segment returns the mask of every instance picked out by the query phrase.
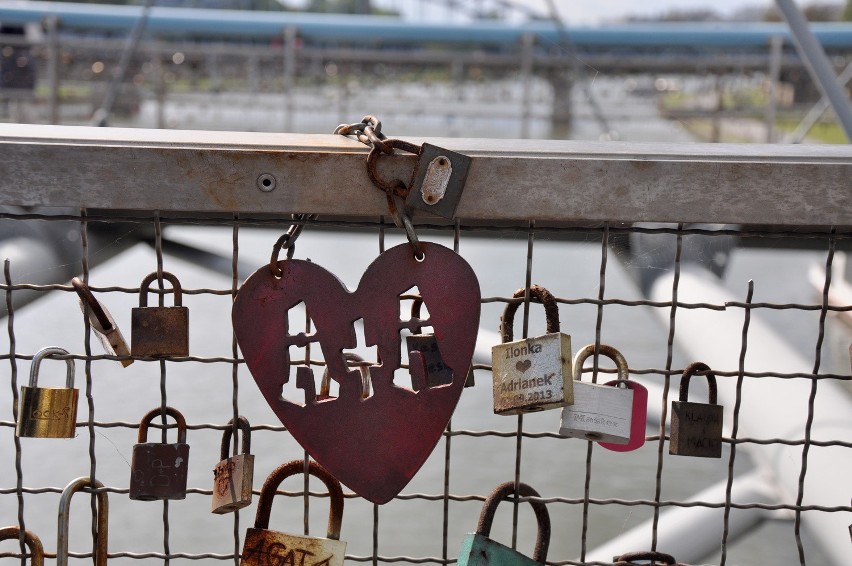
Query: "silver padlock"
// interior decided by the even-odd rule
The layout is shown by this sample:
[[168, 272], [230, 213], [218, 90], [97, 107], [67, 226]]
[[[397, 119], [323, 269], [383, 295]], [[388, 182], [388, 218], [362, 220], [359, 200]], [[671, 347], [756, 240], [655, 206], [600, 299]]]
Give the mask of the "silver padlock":
[[[531, 285], [529, 298], [544, 305], [547, 322], [547, 334], [514, 342], [512, 327], [515, 313], [520, 303], [509, 303], [505, 308], [500, 327], [503, 343], [492, 347], [493, 398], [495, 414], [508, 415], [558, 408], [572, 403], [574, 394], [571, 367], [571, 345], [570, 336], [560, 332], [558, 307], [552, 294], [541, 286]], [[522, 288], [513, 293], [515, 298], [523, 297], [526, 291]]]
[[608, 357], [616, 364], [619, 382], [626, 382], [615, 386], [581, 382], [584, 361], [595, 353], [595, 344], [590, 344], [578, 351], [573, 361], [574, 389], [574, 404], [563, 408], [559, 433], [564, 436], [614, 444], [626, 444], [630, 441], [632, 420], [634, 391], [626, 386], [629, 375], [627, 363], [622, 354], [612, 346], [601, 344], [598, 351], [600, 355]]

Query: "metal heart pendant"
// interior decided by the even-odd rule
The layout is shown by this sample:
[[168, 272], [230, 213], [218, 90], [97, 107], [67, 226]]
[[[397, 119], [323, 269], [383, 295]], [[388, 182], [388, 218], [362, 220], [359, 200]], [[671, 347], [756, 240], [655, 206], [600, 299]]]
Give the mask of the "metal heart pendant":
[[[314, 459], [357, 494], [374, 503], [383, 504], [395, 497], [410, 481], [439, 441], [460, 397], [472, 359], [480, 317], [480, 288], [472, 268], [455, 252], [437, 244], [420, 243], [425, 258], [418, 262], [407, 243], [383, 252], [365, 271], [356, 291], [350, 293], [336, 277], [318, 265], [300, 259], [277, 262], [283, 273], [278, 279], [266, 265], [251, 275], [240, 289], [233, 305], [232, 320], [236, 337], [250, 372], [271, 408], [293, 436]], [[452, 383], [414, 390], [394, 384], [394, 371], [401, 368], [401, 330], [432, 326], [442, 360], [452, 371]], [[304, 399], [285, 399], [281, 390], [290, 378], [290, 346], [300, 347], [313, 342], [320, 343], [330, 378], [339, 384], [339, 396], [317, 395], [314, 368], [297, 366], [295, 386], [304, 391]], [[355, 322], [362, 318], [366, 345], [376, 347], [377, 361], [370, 368], [371, 394], [365, 398], [361, 372], [347, 367], [345, 350], [356, 348]], [[428, 319], [401, 320], [401, 297], [417, 287], [429, 314]], [[290, 333], [287, 311], [303, 302], [313, 324], [313, 333]], [[410, 364], [424, 363], [421, 355], [410, 356]], [[425, 375], [425, 368], [415, 368], [411, 375]]]

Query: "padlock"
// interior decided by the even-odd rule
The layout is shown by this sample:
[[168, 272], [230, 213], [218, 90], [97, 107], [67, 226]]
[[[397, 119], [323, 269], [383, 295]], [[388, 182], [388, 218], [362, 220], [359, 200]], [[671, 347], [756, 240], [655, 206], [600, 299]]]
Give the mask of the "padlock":
[[[556, 408], [572, 404], [574, 400], [571, 366], [571, 345], [570, 336], [560, 332], [558, 307], [552, 294], [541, 286], [531, 285], [529, 298], [544, 305], [547, 324], [547, 335], [513, 341], [513, 326], [514, 316], [520, 303], [508, 303], [502, 316], [500, 329], [503, 343], [492, 347], [493, 399], [495, 414], [510, 415]], [[522, 288], [513, 293], [515, 298], [523, 297], [526, 291]]]
[[[356, 354], [350, 352], [342, 354], [344, 359], [347, 363], [347, 367], [356, 366], [361, 375], [361, 400], [371, 397], [371, 377], [369, 365], [365, 364], [365, 360]], [[331, 399], [330, 388], [330, 382], [331, 380], [327, 365], [322, 376], [319, 395], [316, 396], [315, 401], [321, 401]], [[309, 372], [301, 381], [297, 375], [297, 386], [305, 390], [306, 382], [309, 378], [312, 386], [313, 380], [313, 374]]]
[[[516, 566], [545, 564], [550, 540], [551, 527], [549, 514], [544, 503], [537, 501], [530, 501], [537, 520], [538, 531], [532, 559], [489, 538], [491, 528], [498, 504], [515, 494], [515, 483], [510, 481], [500, 485], [488, 496], [481, 512], [476, 532], [467, 535], [463, 541], [458, 555], [458, 566]], [[518, 483], [518, 497], [539, 497], [538, 491], [524, 483]]]
[[46, 388], [37, 386], [39, 369], [42, 359], [54, 355], [68, 355], [69, 351], [56, 347], [47, 347], [37, 352], [33, 357], [28, 386], [21, 386], [21, 391], [16, 436], [21, 437], [54, 438], [74, 438], [75, 432], [79, 389], [74, 388], [75, 365], [72, 359], [65, 359], [67, 367], [65, 388]]
[[307, 472], [323, 481], [328, 489], [330, 500], [330, 512], [326, 538], [301, 536], [282, 533], [268, 529], [273, 498], [278, 487], [285, 478], [301, 473], [305, 470], [305, 461], [295, 460], [282, 465], [272, 472], [265, 482], [260, 492], [256, 517], [254, 527], [247, 530], [240, 562], [240, 566], [273, 566], [285, 564], [304, 566], [343, 566], [346, 547], [346, 542], [339, 540], [344, 502], [342, 489], [339, 482], [331, 476], [329, 472], [313, 461], [308, 461]]
[[[672, 401], [672, 407], [669, 453], [675, 455], [714, 458], [721, 458], [723, 406], [717, 404], [717, 386], [715, 377], [708, 366], [701, 362], [696, 362], [686, 368], [681, 378], [679, 401]], [[697, 372], [707, 372], [709, 404], [691, 402], [687, 401], [690, 378]]]
[[[413, 300], [411, 311], [411, 321], [415, 324], [411, 328], [412, 335], [406, 336], [406, 346], [409, 353], [409, 369], [412, 380], [412, 390], [417, 391], [427, 388], [450, 384], [453, 378], [453, 372], [444, 362], [439, 350], [437, 339], [434, 334], [422, 334], [422, 325], [428, 324], [428, 320], [420, 320], [421, 307], [423, 302], [421, 296]], [[468, 371], [464, 387], [471, 387], [475, 385], [472, 366]]]
[[675, 558], [668, 554], [654, 551], [655, 552], [629, 552], [613, 558], [614, 566], [648, 566], [665, 565], [678, 566]]
[[157, 279], [157, 273], [154, 272], [145, 277], [140, 286], [140, 306], [132, 308], [131, 343], [132, 355], [148, 357], [189, 356], [188, 339], [188, 308], [182, 306], [182, 289], [178, 280], [172, 273], [162, 272], [162, 277], [172, 284], [174, 296], [174, 307], [147, 307], [148, 292], [152, 282]]
[[[44, 553], [43, 546], [40, 540], [36, 535], [29, 531], [24, 531], [24, 542], [28, 548], [32, 566], [44, 566]], [[0, 541], [7, 540], [19, 540], [21, 532], [20, 527], [14, 526], [0, 527]]]
[[[184, 499], [186, 495], [187, 474], [189, 446], [186, 442], [186, 423], [182, 414], [174, 408], [167, 407], [152, 410], [144, 416], [140, 424], [138, 434], [138, 443], [134, 445], [132, 454], [130, 488], [129, 495], [130, 499], [148, 501], [160, 499]], [[148, 426], [152, 419], [162, 412], [174, 418], [178, 428], [178, 443], [147, 443]]]
[[578, 351], [573, 361], [574, 387], [574, 404], [563, 408], [559, 433], [564, 436], [614, 444], [628, 444], [631, 438], [634, 391], [627, 386], [628, 374], [628, 367], [623, 355], [611, 346], [603, 344], [599, 345], [599, 353], [615, 362], [618, 373], [618, 386], [581, 382], [584, 361], [595, 353], [595, 344], [590, 344]]
[[[74, 494], [85, 487], [93, 488], [99, 490], [105, 488], [99, 480], [92, 481], [90, 477], [81, 477], [74, 480], [67, 485], [60, 496], [58, 515], [56, 566], [68, 566], [69, 525], [69, 515], [71, 499]], [[108, 495], [106, 491], [97, 491], [97, 529], [95, 535], [96, 545], [94, 559], [95, 566], [106, 566], [108, 554]]]
[[433, 213], [452, 220], [463, 190], [472, 160], [468, 156], [423, 142], [419, 152], [417, 165], [413, 174], [409, 192], [405, 202], [406, 207]]
[[110, 355], [127, 357], [119, 361], [124, 368], [128, 366], [134, 362], [130, 357], [130, 351], [124, 338], [109, 311], [99, 302], [86, 284], [75, 276], [71, 282], [80, 299], [79, 304], [85, 316], [88, 311], [88, 320], [107, 354]]
[[[250, 424], [244, 416], [238, 416], [237, 425], [242, 432], [241, 454], [237, 454], [229, 457], [234, 420], [228, 422], [229, 427], [224, 432], [221, 446], [220, 461], [213, 470], [214, 478], [212, 505], [212, 513], [223, 514], [240, 509], [249, 505], [252, 499], [254, 456], [250, 454]], [[234, 437], [235, 450], [239, 451], [237, 438]]]

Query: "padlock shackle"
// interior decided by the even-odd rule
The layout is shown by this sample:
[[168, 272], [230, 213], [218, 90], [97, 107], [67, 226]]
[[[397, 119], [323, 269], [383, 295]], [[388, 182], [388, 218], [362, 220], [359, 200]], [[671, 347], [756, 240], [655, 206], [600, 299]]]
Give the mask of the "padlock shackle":
[[679, 402], [686, 402], [688, 399], [688, 394], [690, 379], [693, 375], [699, 372], [706, 372], [705, 376], [708, 383], [708, 400], [710, 404], [717, 405], [717, 385], [714, 373], [708, 365], [702, 362], [696, 362], [689, 365], [684, 371], [681, 378], [679, 396]]
[[[416, 319], [420, 320], [421, 310], [422, 306], [424, 302], [421, 295], [416, 297], [418, 298], [413, 299], [410, 316], [412, 320]], [[421, 325], [415, 328], [411, 328], [412, 334], [419, 334], [421, 331]]]
[[642, 551], [626, 553], [614, 558], [615, 566], [637, 566], [634, 561], [638, 560], [645, 561], [649, 561], [649, 566], [659, 563], [671, 565], [676, 565], [676, 559], [668, 554], [652, 551]]
[[[174, 297], [174, 306], [182, 306], [182, 290], [181, 285], [177, 278], [173, 274], [164, 271], [161, 272], [162, 278], [168, 281], [172, 284]], [[152, 282], [158, 278], [158, 272], [152, 272], [144, 278], [140, 285], [140, 307], [147, 307], [148, 305], [147, 296]]]
[[[268, 529], [273, 499], [276, 491], [284, 479], [303, 472], [305, 464], [304, 460], [295, 460], [283, 464], [273, 471], [266, 479], [260, 491], [256, 517], [254, 527], [258, 529]], [[312, 460], [308, 460], [308, 473], [320, 479], [327, 487], [330, 499], [330, 511], [326, 538], [339, 541], [343, 513], [344, 501], [341, 485], [327, 470]]]
[[[515, 485], [513, 481], [509, 481], [497, 486], [485, 501], [480, 515], [476, 533], [489, 538], [494, 517], [499, 503], [515, 494]], [[549, 513], [544, 503], [536, 501], [529, 501], [535, 514], [538, 525], [538, 529], [533, 558], [537, 562], [544, 564], [548, 553], [551, 531], [551, 525]], [[518, 497], [540, 497], [539, 493], [529, 485], [521, 482], [518, 486]]]
[[[39, 369], [43, 358], [55, 355], [70, 355], [67, 350], [57, 347], [47, 347], [38, 351], [33, 357], [29, 379], [29, 387], [33, 388], [37, 387]], [[74, 360], [69, 358], [65, 360], [67, 368], [66, 375], [66, 388], [70, 389], [74, 387], [75, 369]]]
[[[529, 289], [530, 301], [540, 303], [544, 306], [547, 326], [547, 333], [551, 333], [560, 332], [559, 309], [554, 297], [548, 290], [541, 286], [537, 285], [531, 285]], [[501, 318], [500, 331], [502, 343], [512, 342], [514, 338], [513, 326], [515, 313], [522, 302], [507, 303]], [[520, 288], [513, 293], [513, 298], [523, 298], [526, 293], [526, 288]]]
[[184, 417], [180, 412], [173, 408], [168, 406], [164, 408], [159, 407], [148, 412], [141, 420], [138, 432], [137, 442], [140, 444], [147, 443], [147, 437], [149, 425], [152, 420], [163, 413], [174, 418], [176, 422], [178, 430], [178, 443], [184, 444], [186, 440], [186, 422]]
[[[625, 358], [619, 351], [610, 345], [604, 344], [599, 344], [599, 355], [607, 357], [615, 363], [618, 373], [617, 379], [625, 381], [629, 380], [629, 369]], [[583, 370], [583, 364], [588, 358], [594, 355], [595, 349], [595, 344], [589, 344], [578, 351], [573, 360], [573, 379], [577, 381], [581, 381]]]
[[71, 282], [80, 299], [88, 308], [90, 312], [94, 315], [101, 327], [101, 330], [105, 332], [112, 329], [113, 325], [100, 302], [95, 297], [88, 286], [81, 279], [74, 277]]
[[[93, 481], [88, 477], [80, 477], [67, 484], [60, 497], [58, 516], [56, 566], [67, 566], [68, 562], [69, 527], [69, 515], [71, 499], [74, 494], [86, 487], [100, 489], [105, 486], [98, 480]], [[109, 514], [108, 495], [106, 491], [98, 491], [96, 495], [97, 499], [97, 530], [95, 556], [95, 566], [106, 566], [108, 549], [108, 518]]]
[[[357, 366], [361, 374], [362, 386], [362, 393], [361, 398], [366, 400], [370, 395], [371, 379], [370, 366], [360, 363]], [[330, 375], [328, 371], [328, 365], [326, 365], [321, 380], [319, 398], [327, 398], [330, 394]], [[365, 360], [359, 355], [350, 352], [343, 355], [344, 361], [365, 362]]]
[[[27, 530], [23, 531], [24, 542], [29, 549], [31, 556], [31, 566], [43, 566], [44, 562], [44, 553], [43, 546], [39, 538], [34, 534]], [[21, 529], [17, 526], [7, 526], [0, 529], [0, 541], [7, 540], [20, 540]]]
[[[242, 454], [250, 454], [251, 430], [249, 422], [244, 416], [240, 415], [237, 418], [237, 427], [242, 433], [242, 442], [240, 443], [238, 438], [234, 440], [236, 449], [239, 450], [238, 446], [242, 447]], [[227, 460], [230, 456], [230, 444], [234, 429], [234, 420], [233, 418], [228, 421], [228, 428], [224, 431], [221, 445], [220, 460]]]

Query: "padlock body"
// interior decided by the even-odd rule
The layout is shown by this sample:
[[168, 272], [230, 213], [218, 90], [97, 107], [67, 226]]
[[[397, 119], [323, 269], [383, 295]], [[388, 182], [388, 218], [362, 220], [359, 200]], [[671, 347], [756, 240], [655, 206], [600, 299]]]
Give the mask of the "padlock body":
[[722, 405], [677, 401], [673, 401], [671, 421], [669, 453], [675, 455], [715, 458], [721, 458], [723, 409]]
[[493, 395], [494, 413], [504, 415], [510, 415], [556, 408], [572, 404], [574, 400], [572, 373], [572, 361], [570, 336], [562, 333], [550, 333], [543, 336], [492, 346]]
[[74, 438], [75, 432], [79, 389], [70, 388], [46, 388], [22, 386], [21, 391], [16, 432], [17, 437], [56, 438]]
[[564, 436], [615, 444], [626, 444], [630, 441], [634, 393], [632, 389], [577, 381], [574, 385], [574, 404], [563, 408], [559, 433]]
[[481, 534], [473, 533], [467, 535], [463, 541], [458, 555], [458, 566], [533, 566], [539, 563], [532, 559]]
[[189, 445], [185, 443], [143, 443], [134, 445], [132, 454], [129, 498], [136, 500], [182, 499], [186, 497], [187, 474], [189, 450]]
[[215, 467], [213, 471], [214, 475], [212, 505], [212, 513], [223, 514], [248, 506], [252, 500], [253, 473], [254, 467], [254, 455], [246, 454], [240, 454], [221, 461]]
[[[120, 330], [116, 324], [110, 312], [101, 304], [101, 309], [109, 323], [109, 328], [105, 329], [95, 314], [80, 301], [80, 308], [85, 314], [88, 310], [89, 321], [105, 351], [108, 355], [123, 356], [131, 356], [130, 350]], [[133, 359], [125, 359], [120, 361], [123, 367], [126, 367], [133, 363]]]
[[[437, 386], [451, 384], [453, 376], [452, 369], [444, 363], [439, 350], [436, 337], [432, 334], [419, 334], [406, 336], [406, 346], [409, 352], [420, 352], [425, 367], [425, 389]], [[414, 391], [420, 391], [424, 386], [420, 379], [414, 379], [415, 372], [412, 368], [412, 387]], [[474, 387], [474, 378], [472, 367], [466, 375], [465, 387]]]
[[188, 339], [188, 307], [179, 306], [173, 307], [136, 307], [132, 308], [131, 333], [131, 350], [133, 356], [159, 357], [164, 356], [189, 356]]
[[248, 528], [246, 535], [240, 562], [241, 566], [343, 566], [347, 542], [325, 538], [300, 536], [287, 534], [266, 529]]
[[421, 149], [406, 202], [407, 207], [425, 211], [450, 219], [454, 218], [456, 208], [460, 199], [472, 160], [468, 156], [429, 144], [423, 143]]

